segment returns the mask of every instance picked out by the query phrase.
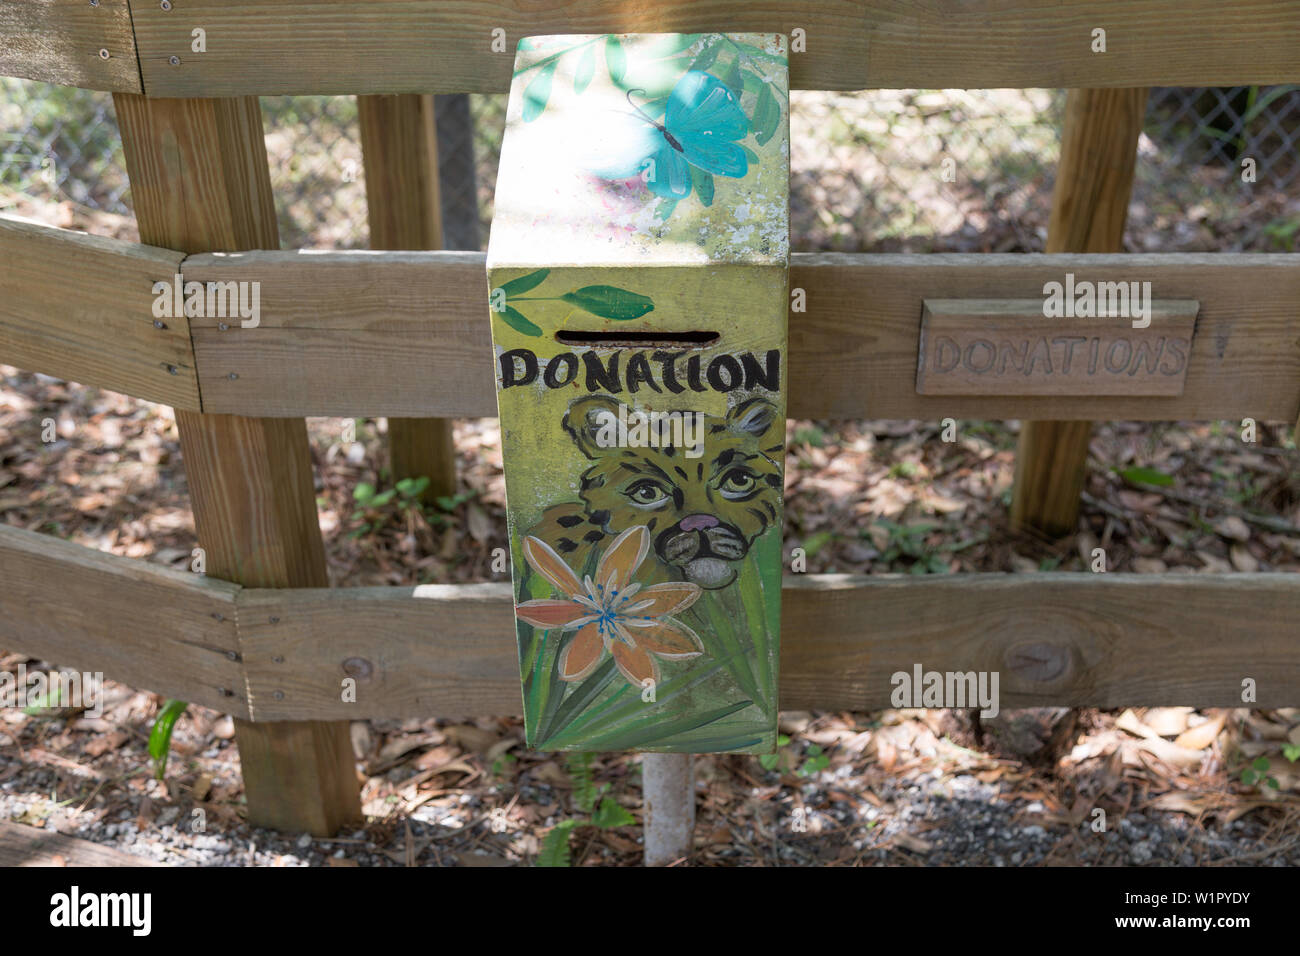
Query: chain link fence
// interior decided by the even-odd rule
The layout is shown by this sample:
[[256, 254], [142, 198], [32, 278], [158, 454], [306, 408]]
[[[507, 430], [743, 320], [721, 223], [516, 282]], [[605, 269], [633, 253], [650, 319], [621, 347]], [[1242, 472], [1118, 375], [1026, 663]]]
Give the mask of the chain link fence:
[[[881, 90], [856, 93], [795, 92], [791, 100], [792, 156], [791, 208], [793, 249], [803, 251], [1014, 252], [1043, 250], [1066, 91], [1032, 90]], [[1295, 251], [1300, 238], [1300, 86], [1158, 89], [1151, 90], [1125, 241], [1130, 251]], [[97, 233], [134, 238], [127, 179], [109, 95], [3, 78], [0, 82], [0, 208]], [[364, 248], [368, 243], [362, 158], [354, 97], [263, 97], [266, 139], [282, 239], [285, 247]], [[500, 94], [438, 97], [438, 125], [446, 247], [481, 249], [487, 239], [506, 99]]]

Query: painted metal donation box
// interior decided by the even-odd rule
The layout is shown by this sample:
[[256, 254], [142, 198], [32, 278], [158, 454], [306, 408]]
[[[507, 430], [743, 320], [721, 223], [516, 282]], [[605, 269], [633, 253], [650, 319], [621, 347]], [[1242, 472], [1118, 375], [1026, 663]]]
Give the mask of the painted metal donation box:
[[510, 528], [518, 646], [528, 744], [542, 750], [629, 750], [675, 752], [772, 752], [776, 742], [787, 339], [789, 110], [786, 40], [771, 34], [537, 36], [519, 42], [488, 254], [490, 310]]

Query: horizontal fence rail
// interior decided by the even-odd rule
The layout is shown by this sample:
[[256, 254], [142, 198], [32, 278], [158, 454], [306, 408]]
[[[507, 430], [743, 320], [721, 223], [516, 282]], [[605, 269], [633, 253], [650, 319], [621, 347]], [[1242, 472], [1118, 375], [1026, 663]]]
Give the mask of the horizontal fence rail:
[[[1296, 421], [1300, 403], [1300, 257], [1287, 254], [964, 255], [838, 254], [792, 255], [791, 286], [806, 291], [806, 311], [790, 314], [790, 417], [836, 419], [1046, 418], [1066, 420], [1222, 420], [1249, 416], [1262, 421]], [[485, 262], [481, 252], [252, 252], [188, 256], [0, 217], [0, 362], [197, 411], [269, 417], [326, 416], [495, 417]], [[1153, 298], [1193, 300], [1199, 304], [1184, 391], [1176, 396], [998, 395], [918, 395], [916, 365], [926, 299], [1042, 299], [1045, 282], [1062, 282], [1069, 273], [1079, 281], [1149, 281]], [[153, 282], [173, 282], [178, 266], [187, 282], [259, 282], [260, 320], [257, 328], [242, 328], [238, 317], [154, 318]], [[1058, 320], [1070, 332], [1086, 327], [1088, 319]]]
[[[518, 714], [520, 702], [510, 587], [507, 583], [335, 589], [251, 589], [100, 552], [32, 532], [0, 525], [0, 638], [5, 646], [79, 670], [102, 670], [107, 677], [257, 721], [387, 718], [464, 714]], [[783, 589], [781, 707], [788, 709], [872, 709], [893, 706], [893, 673], [998, 671], [1001, 706], [1241, 705], [1243, 680], [1254, 680], [1261, 708], [1300, 704], [1300, 658], [1295, 653], [1295, 622], [1300, 619], [1300, 574], [1167, 575], [1048, 573], [1023, 575], [981, 574], [944, 577], [817, 575], [787, 576]], [[356, 702], [342, 700], [345, 678], [356, 680]]]
[[[792, 42], [791, 86], [800, 89], [1051, 87], [1182, 85], [1224, 86], [1292, 82], [1300, 78], [1300, 3], [1295, 0], [1146, 0], [1130, 3], [1096, 0], [1047, 5], [1038, 0], [781, 0], [664, 0], [651, 4], [629, 4], [620, 0], [574, 0], [561, 4], [475, 0], [177, 0], [164, 6], [156, 0], [29, 0], [0, 4], [0, 74], [118, 92], [140, 92], [156, 97], [423, 92], [503, 92], [509, 88], [515, 45], [522, 36], [545, 34], [738, 31], [802, 33], [802, 46]], [[205, 31], [206, 51], [193, 51], [195, 29]], [[1097, 30], [1106, 31], [1101, 52]]]

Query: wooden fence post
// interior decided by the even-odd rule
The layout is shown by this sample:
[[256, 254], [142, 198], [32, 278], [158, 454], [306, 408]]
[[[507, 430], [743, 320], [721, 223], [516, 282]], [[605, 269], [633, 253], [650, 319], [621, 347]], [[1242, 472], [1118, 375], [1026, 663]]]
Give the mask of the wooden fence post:
[[[1069, 89], [1067, 93], [1061, 150], [1045, 252], [1105, 253], [1121, 251], [1123, 231], [1133, 182], [1138, 137], [1141, 131], [1147, 97], [1146, 88]], [[1076, 527], [1091, 430], [1091, 421], [1025, 421], [1020, 432], [1011, 513], [1013, 528], [1032, 529], [1054, 536], [1072, 532]]]
[[[393, 250], [439, 249], [442, 245], [442, 220], [440, 207], [437, 144], [433, 95], [426, 94], [358, 95], [357, 101], [364, 161], [371, 249]], [[429, 503], [437, 496], [452, 496], [456, 488], [455, 454], [453, 424], [451, 419], [388, 417], [388, 438], [393, 480], [426, 476], [431, 480], [422, 498]]]
[[[115, 103], [130, 176], [132, 197], [142, 242], [191, 253], [278, 248], [278, 236], [258, 99], [148, 99], [136, 94], [115, 94]], [[196, 526], [209, 575], [253, 587], [326, 587], [328, 578], [316, 511], [305, 421], [300, 418], [256, 418], [175, 411]], [[360, 816], [359, 789], [346, 721], [312, 721], [256, 724], [236, 719], [236, 738], [240, 753], [250, 824], [327, 835]]]

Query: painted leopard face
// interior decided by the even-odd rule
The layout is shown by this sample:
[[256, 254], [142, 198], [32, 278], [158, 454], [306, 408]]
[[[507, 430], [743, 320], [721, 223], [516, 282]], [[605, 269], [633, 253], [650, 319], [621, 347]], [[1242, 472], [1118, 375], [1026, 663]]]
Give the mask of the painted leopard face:
[[581, 495], [587, 512], [607, 533], [616, 534], [636, 525], [646, 525], [652, 534], [656, 558], [683, 579], [709, 589], [723, 588], [735, 581], [740, 563], [755, 540], [777, 522], [783, 487], [784, 423], [772, 401], [755, 397], [731, 409], [725, 418], [704, 417], [702, 457], [689, 457], [680, 445], [635, 448], [609, 447], [599, 439], [608, 414], [619, 415], [619, 402], [610, 396], [598, 395], [576, 400], [565, 415], [564, 426], [582, 452], [595, 463], [581, 477]]

